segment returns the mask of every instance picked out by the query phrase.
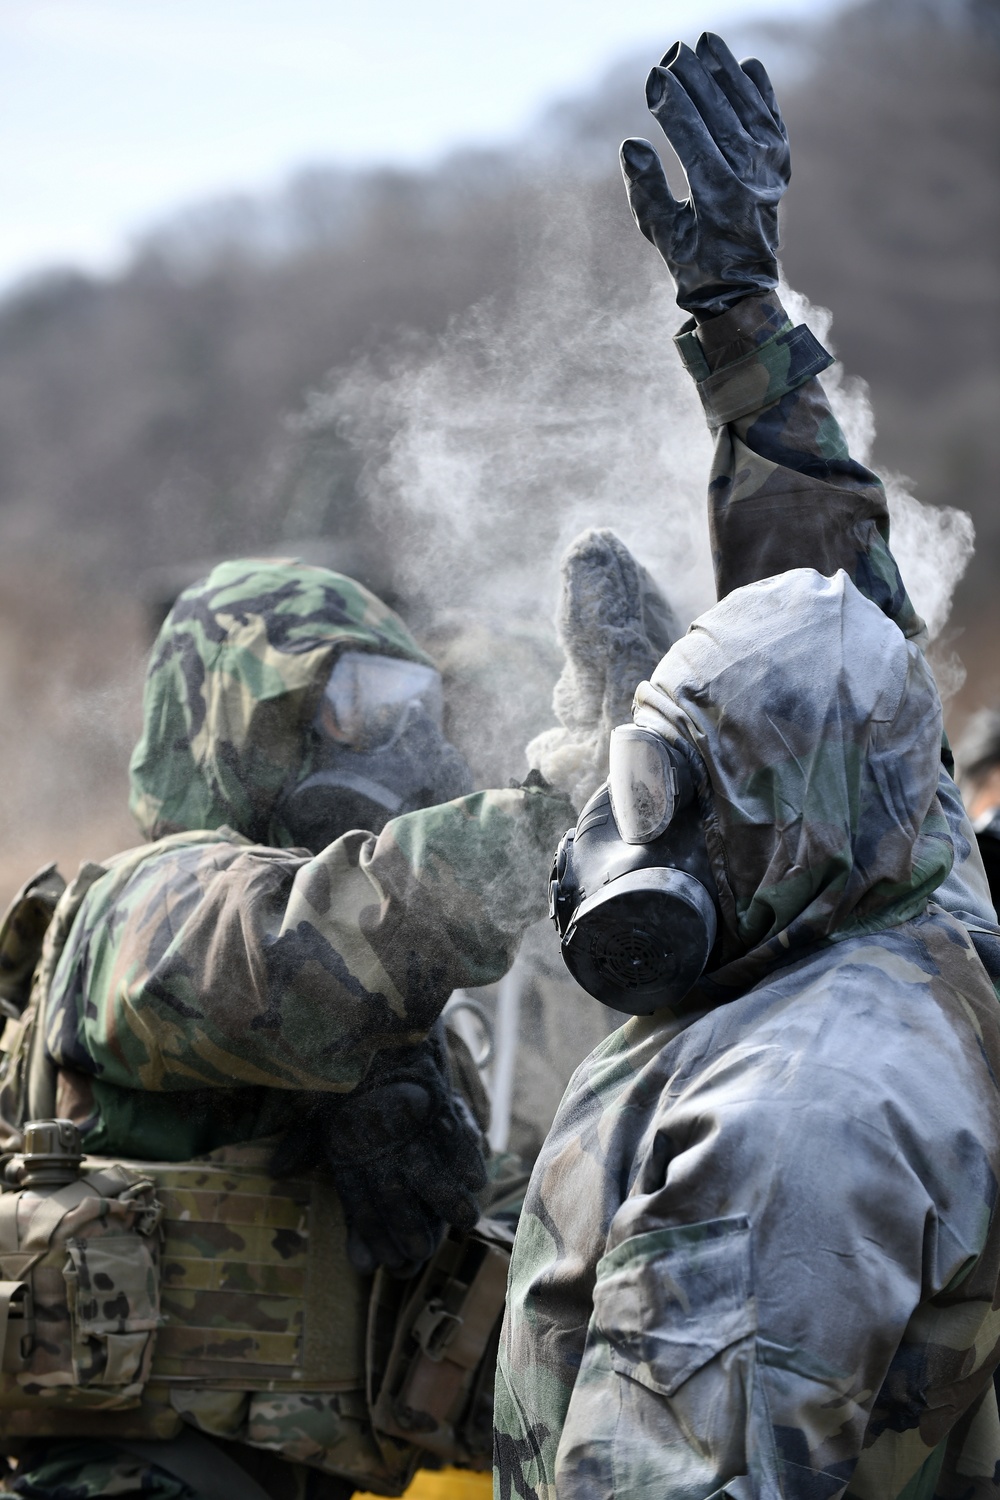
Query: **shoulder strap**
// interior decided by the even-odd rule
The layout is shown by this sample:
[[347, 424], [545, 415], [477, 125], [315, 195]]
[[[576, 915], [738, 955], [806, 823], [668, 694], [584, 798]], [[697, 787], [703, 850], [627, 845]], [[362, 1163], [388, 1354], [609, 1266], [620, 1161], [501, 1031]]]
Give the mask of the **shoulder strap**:
[[[17, 1018], [8, 1019], [0, 1046], [0, 1151], [20, 1151], [22, 1126], [28, 1118], [50, 1118], [54, 1112], [55, 1076], [44, 1049], [44, 1007], [51, 979], [69, 933], [70, 927], [89, 888], [105, 871], [105, 866], [87, 862], [69, 887], [64, 887], [46, 920], [38, 956], [36, 952], [29, 1001]], [[50, 866], [24, 888], [30, 894], [35, 889], [55, 893], [55, 880], [62, 881]], [[13, 920], [5, 929], [10, 934], [14, 929]], [[8, 916], [15, 911], [16, 902]]]
[[21, 888], [13, 898], [0, 922], [0, 1013], [16, 1021], [27, 1003], [32, 976], [41, 955], [45, 934], [66, 884], [53, 862], [37, 871]]
[[35, 973], [29, 1007], [32, 1013], [29, 1023], [26, 1012], [26, 1033], [21, 1045], [26, 1045], [25, 1113], [20, 1121], [51, 1118], [55, 1110], [55, 1070], [45, 1049], [45, 1006], [51, 982], [74, 921], [91, 886], [108, 872], [108, 866], [88, 861], [82, 864], [77, 875], [60, 898], [45, 936], [40, 960]]

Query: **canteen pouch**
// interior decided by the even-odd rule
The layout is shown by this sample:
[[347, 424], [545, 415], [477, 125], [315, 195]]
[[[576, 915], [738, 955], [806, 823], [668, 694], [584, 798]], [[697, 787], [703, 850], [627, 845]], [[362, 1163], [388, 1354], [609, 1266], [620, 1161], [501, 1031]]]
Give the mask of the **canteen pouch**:
[[4, 1192], [0, 1199], [0, 1326], [3, 1336], [3, 1374], [0, 1380], [0, 1408], [34, 1404], [119, 1409], [137, 1405], [149, 1376], [160, 1315], [160, 1208], [151, 1179], [113, 1164], [48, 1189], [42, 1185]]

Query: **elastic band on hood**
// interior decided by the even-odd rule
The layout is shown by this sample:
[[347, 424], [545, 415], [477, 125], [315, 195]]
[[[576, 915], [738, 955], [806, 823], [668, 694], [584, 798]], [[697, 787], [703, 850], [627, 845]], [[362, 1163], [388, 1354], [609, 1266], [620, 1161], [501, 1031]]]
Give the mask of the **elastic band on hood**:
[[742, 990], [811, 944], [893, 926], [919, 913], [953, 866], [953, 845], [937, 795], [943, 715], [935, 683], [920, 650], [840, 571], [831, 579], [803, 568], [735, 590], [693, 624], [636, 692], [634, 720], [694, 749], [703, 772], [701, 792], [707, 839], [720, 894], [724, 932], [721, 962], [703, 988]]
[[271, 816], [277, 799], [302, 762], [304, 736], [338, 654], [350, 648], [431, 664], [397, 615], [359, 583], [331, 571], [294, 560], [243, 559], [224, 563], [179, 596], [156, 640], [144, 687], [144, 731], [130, 761], [131, 810], [146, 838], [227, 825], [256, 842], [275, 843]]

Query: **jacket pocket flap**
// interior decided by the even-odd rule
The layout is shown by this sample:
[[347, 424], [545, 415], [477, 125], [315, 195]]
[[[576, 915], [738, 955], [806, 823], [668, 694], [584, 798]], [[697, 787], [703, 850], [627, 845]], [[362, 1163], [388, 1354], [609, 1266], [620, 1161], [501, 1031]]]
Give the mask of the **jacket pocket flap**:
[[727, 1346], [756, 1332], [756, 1310], [752, 1286], [750, 1224], [743, 1215], [647, 1232], [624, 1241], [599, 1261], [594, 1296], [594, 1320], [610, 1347], [615, 1368], [668, 1397], [699, 1368]]
[[67, 1284], [67, 1296], [78, 1339], [154, 1331], [160, 1326], [158, 1270], [150, 1244], [135, 1234], [126, 1234], [84, 1239], [74, 1239], [67, 1242], [68, 1259], [63, 1273]]

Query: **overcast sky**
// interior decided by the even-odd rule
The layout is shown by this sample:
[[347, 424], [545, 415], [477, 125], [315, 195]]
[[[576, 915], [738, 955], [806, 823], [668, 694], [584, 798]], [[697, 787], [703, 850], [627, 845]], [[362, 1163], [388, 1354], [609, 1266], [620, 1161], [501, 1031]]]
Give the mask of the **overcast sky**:
[[307, 161], [426, 163], [457, 143], [500, 142], [519, 133], [551, 97], [584, 87], [620, 55], [645, 45], [653, 53], [680, 35], [693, 43], [699, 31], [762, 15], [805, 18], [836, 8], [831, 0], [496, 0], [265, 0], [0, 0], [0, 286], [50, 263], [76, 263], [100, 269], [113, 267], [133, 233], [180, 203], [232, 188], [264, 188]]

